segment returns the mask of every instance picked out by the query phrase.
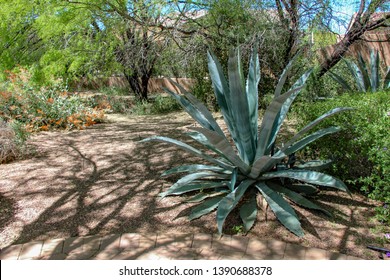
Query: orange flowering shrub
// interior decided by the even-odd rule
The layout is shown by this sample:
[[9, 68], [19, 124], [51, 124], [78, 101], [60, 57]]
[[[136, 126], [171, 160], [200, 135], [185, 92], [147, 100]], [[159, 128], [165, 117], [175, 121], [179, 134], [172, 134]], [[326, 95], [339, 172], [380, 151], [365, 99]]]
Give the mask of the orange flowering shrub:
[[70, 94], [60, 86], [55, 86], [48, 88], [38, 88], [33, 86], [30, 82], [31, 77], [29, 73], [26, 69], [20, 68], [13, 72], [9, 71], [6, 72], [8, 77], [6, 82], [0, 85], [0, 117], [6, 121], [15, 120], [25, 125], [26, 130], [30, 132], [42, 130], [47, 131], [51, 129], [81, 129], [103, 121], [105, 105], [100, 108], [88, 108], [82, 98]]

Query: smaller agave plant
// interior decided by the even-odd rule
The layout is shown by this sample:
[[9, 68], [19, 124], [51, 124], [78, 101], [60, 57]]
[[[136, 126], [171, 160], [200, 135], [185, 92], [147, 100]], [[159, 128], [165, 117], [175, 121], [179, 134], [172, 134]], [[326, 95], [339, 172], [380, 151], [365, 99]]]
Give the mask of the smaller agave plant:
[[297, 215], [290, 203], [304, 207], [321, 211], [329, 215], [327, 211], [312, 202], [308, 197], [323, 187], [349, 192], [344, 182], [319, 171], [329, 165], [329, 161], [296, 162], [294, 154], [307, 145], [325, 135], [339, 131], [339, 127], [329, 127], [307, 135], [310, 130], [323, 120], [348, 108], [338, 108], [331, 110], [307, 125], [286, 143], [280, 146], [275, 145], [277, 136], [291, 104], [301, 90], [312, 70], [307, 71], [287, 92], [282, 93], [283, 86], [296, 57], [291, 61], [283, 72], [276, 87], [273, 100], [264, 113], [260, 127], [258, 123], [258, 85], [260, 78], [260, 69], [257, 48], [254, 48], [250, 59], [248, 76], [245, 83], [238, 49], [230, 51], [228, 63], [228, 80], [224, 75], [221, 65], [212, 53], [208, 52], [208, 66], [216, 97], [230, 136], [226, 135], [206, 107], [191, 94], [177, 84], [183, 95], [168, 91], [200, 126], [194, 128], [187, 134], [204, 147], [199, 149], [180, 141], [162, 136], [153, 136], [140, 142], [160, 141], [172, 144], [208, 162], [208, 164], [192, 164], [179, 166], [164, 172], [163, 176], [179, 173], [186, 173], [160, 196], [188, 194], [190, 197], [188, 201], [196, 204], [189, 216], [190, 220], [195, 219], [216, 210], [217, 230], [222, 233], [224, 222], [234, 208], [239, 207], [239, 213], [246, 231], [250, 230], [255, 222], [258, 210], [257, 197], [260, 194], [281, 223], [294, 234], [301, 237], [304, 233]]
[[[349, 71], [354, 78], [357, 89], [361, 92], [374, 92], [384, 89], [382, 90], [390, 89], [390, 65], [386, 71], [382, 82], [381, 76], [380, 61], [378, 51], [371, 49], [370, 54], [370, 61], [367, 63], [359, 52], [358, 57], [356, 63], [352, 61], [344, 59], [344, 61]], [[337, 74], [329, 71], [330, 76], [337, 82], [347, 91], [352, 91], [352, 88], [344, 78]]]

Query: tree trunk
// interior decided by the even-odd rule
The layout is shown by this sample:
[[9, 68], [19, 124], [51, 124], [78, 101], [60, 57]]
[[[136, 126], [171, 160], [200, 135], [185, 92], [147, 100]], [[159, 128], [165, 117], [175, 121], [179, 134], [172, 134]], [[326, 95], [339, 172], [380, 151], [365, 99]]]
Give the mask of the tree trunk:
[[141, 75], [141, 79], [138, 75], [132, 74], [134, 75], [129, 75], [125, 74], [126, 79], [129, 83], [131, 89], [135, 94], [136, 98], [140, 101], [148, 101], [148, 84], [150, 79], [150, 75], [146, 74]]

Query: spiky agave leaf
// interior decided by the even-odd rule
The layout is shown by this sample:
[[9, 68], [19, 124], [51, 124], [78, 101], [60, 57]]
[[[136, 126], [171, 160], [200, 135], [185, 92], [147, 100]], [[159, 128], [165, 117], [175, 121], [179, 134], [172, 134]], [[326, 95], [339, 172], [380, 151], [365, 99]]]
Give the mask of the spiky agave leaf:
[[285, 227], [301, 238], [304, 234], [298, 217], [294, 210], [284, 198], [278, 193], [269, 188], [266, 183], [260, 182], [255, 185], [262, 194], [265, 199], [272, 210], [275, 214], [278, 219]]
[[256, 196], [252, 196], [249, 200], [242, 205], [240, 209], [240, 216], [243, 222], [244, 227], [247, 232], [252, 228], [256, 220], [257, 216], [257, 203]]
[[389, 66], [385, 75], [384, 81], [383, 84], [383, 88], [385, 89], [389, 89], [390, 87], [390, 66]]
[[380, 87], [380, 68], [379, 53], [373, 49], [370, 52], [371, 80], [371, 91], [376, 92]]

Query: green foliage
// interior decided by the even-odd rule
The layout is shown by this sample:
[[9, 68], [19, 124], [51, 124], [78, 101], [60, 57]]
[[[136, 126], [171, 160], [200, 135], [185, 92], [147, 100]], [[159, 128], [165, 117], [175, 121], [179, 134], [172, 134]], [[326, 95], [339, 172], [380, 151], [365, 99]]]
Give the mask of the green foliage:
[[8, 122], [14, 120], [23, 124], [28, 131], [49, 130], [53, 128], [62, 128], [71, 129], [76, 128], [80, 129], [94, 124], [101, 121], [104, 116], [103, 111], [90, 109], [84, 106], [84, 100], [78, 96], [73, 96], [60, 86], [56, 86], [47, 88], [38, 88], [30, 83], [30, 72], [20, 67], [17, 72], [8, 72], [8, 80], [0, 85], [0, 116]]
[[[284, 70], [275, 89], [274, 97], [264, 114], [262, 124], [258, 127], [258, 85], [260, 78], [260, 68], [257, 49], [255, 48], [250, 59], [248, 77], [244, 80], [239, 50], [232, 50], [229, 55], [228, 64], [228, 80], [224, 74], [221, 65], [213, 54], [208, 53], [208, 66], [216, 97], [230, 136], [226, 135], [206, 107], [190, 93], [176, 84], [182, 91], [183, 95], [168, 91], [197, 122], [202, 127], [195, 127], [187, 134], [204, 147], [210, 154], [177, 140], [161, 136], [153, 136], [142, 141], [161, 141], [175, 145], [205, 160], [210, 164], [183, 165], [166, 171], [163, 176], [179, 173], [187, 173], [167, 190], [160, 195], [164, 196], [187, 193], [195, 195], [189, 200], [199, 203], [190, 214], [190, 219], [194, 219], [216, 210], [217, 229], [221, 234], [225, 220], [234, 208], [240, 206], [240, 216], [247, 232], [253, 226], [257, 213], [256, 197], [252, 193], [262, 195], [281, 223], [289, 230], [298, 236], [304, 236], [297, 214], [288, 202], [329, 214], [304, 196], [308, 188], [297, 188], [296, 182], [306, 183], [311, 188], [316, 190], [322, 187], [333, 188], [344, 191], [349, 191], [342, 181], [317, 171], [327, 162], [313, 161], [295, 166], [295, 153], [310, 143], [326, 135], [339, 131], [338, 127], [329, 127], [306, 136], [307, 132], [323, 120], [334, 114], [344, 111], [346, 108], [333, 109], [310, 123], [283, 145], [276, 146], [275, 142], [283, 122], [292, 103], [302, 88], [311, 71], [307, 71], [288, 91], [283, 92], [283, 86], [292, 67], [293, 61]], [[235, 145], [236, 151], [231, 145], [230, 138]], [[248, 199], [243, 198], [249, 195]]]
[[144, 101], [144, 102], [140, 101], [136, 102], [134, 106], [131, 108], [130, 113], [132, 114], [139, 115], [162, 114], [164, 114], [177, 111], [181, 109], [180, 105], [170, 96], [158, 95], [149, 100], [148, 102]]
[[[357, 90], [360, 92], [375, 92], [381, 90], [385, 90], [390, 88], [390, 68], [389, 66], [382, 80], [381, 77], [380, 61], [378, 51], [374, 51], [373, 48], [370, 53], [370, 61], [366, 61], [365, 62], [360, 52], [356, 63], [348, 60], [344, 60], [345, 64], [346, 64], [351, 75], [353, 76]], [[349, 84], [346, 80], [336, 73], [330, 72], [331, 77], [341, 85], [345, 90], [349, 91], [353, 91], [352, 87]]]
[[9, 162], [23, 155], [26, 148], [25, 144], [30, 134], [25, 130], [24, 126], [20, 122], [13, 120], [6, 122], [0, 118], [0, 164]]
[[[349, 94], [345, 94], [336, 98], [314, 103], [306, 103], [300, 104], [294, 108], [300, 122], [300, 128], [307, 122], [312, 120], [315, 116], [336, 106], [346, 106], [355, 108], [353, 113], [337, 116], [334, 121], [335, 124], [344, 128], [338, 135], [326, 137], [321, 142], [317, 142], [304, 150], [303, 156], [310, 157], [332, 158], [335, 164], [330, 172], [334, 175], [354, 186], [365, 194], [370, 198], [380, 201], [389, 206], [390, 202], [390, 139], [389, 135], [390, 119], [390, 96], [389, 92], [375, 92], [377, 93], [363, 94], [353, 93]], [[377, 218], [382, 221], [389, 223], [390, 219], [389, 208], [377, 207]], [[330, 123], [325, 122], [324, 126]]]

